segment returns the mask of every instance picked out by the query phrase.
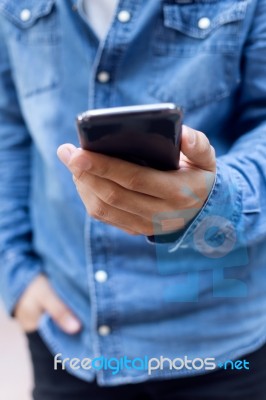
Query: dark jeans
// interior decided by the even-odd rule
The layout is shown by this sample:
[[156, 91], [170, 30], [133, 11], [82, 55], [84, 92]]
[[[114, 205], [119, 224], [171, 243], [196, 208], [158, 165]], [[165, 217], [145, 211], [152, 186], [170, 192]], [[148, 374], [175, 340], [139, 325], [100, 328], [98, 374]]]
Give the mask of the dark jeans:
[[165, 380], [156, 380], [138, 384], [123, 385], [114, 387], [99, 387], [96, 382], [90, 383], [86, 382], [75, 377], [60, 368], [55, 371], [53, 368], [53, 357], [40, 337], [37, 333], [27, 334], [34, 368], [35, 386], [33, 393], [34, 400], [119, 400], [215, 400], [266, 400], [266, 345], [255, 352], [250, 354], [243, 358], [250, 362], [250, 370], [220, 370], [200, 376], [177, 379]]

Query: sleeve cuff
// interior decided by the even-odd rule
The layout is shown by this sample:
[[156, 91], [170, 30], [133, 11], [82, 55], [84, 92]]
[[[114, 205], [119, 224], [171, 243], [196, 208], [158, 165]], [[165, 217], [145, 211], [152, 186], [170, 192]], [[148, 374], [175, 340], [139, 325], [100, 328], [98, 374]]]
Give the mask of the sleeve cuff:
[[[204, 205], [193, 220], [185, 224], [185, 228], [176, 232], [170, 234], [147, 237], [148, 243], [155, 245], [163, 245], [168, 244], [169, 248], [169, 251], [174, 252], [183, 247], [195, 246], [195, 233], [197, 232], [196, 241], [200, 242], [200, 229], [205, 226], [205, 234], [208, 226], [211, 227], [217, 224], [220, 231], [228, 224], [236, 224], [241, 215], [242, 205], [242, 189], [241, 178], [239, 172], [225, 164], [224, 162], [218, 159], [216, 177], [211, 191]], [[214, 241], [219, 241], [217, 235], [217, 231], [213, 230], [213, 238], [210, 230], [208, 239], [214, 246], [219, 244]], [[156, 219], [158, 222], [158, 215]]]

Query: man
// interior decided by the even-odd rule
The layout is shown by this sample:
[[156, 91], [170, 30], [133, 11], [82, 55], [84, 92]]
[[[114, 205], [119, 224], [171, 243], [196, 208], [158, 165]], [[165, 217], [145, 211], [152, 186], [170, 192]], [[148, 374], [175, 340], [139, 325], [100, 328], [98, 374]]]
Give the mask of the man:
[[[26, 0], [0, 0], [0, 217], [1, 293], [9, 313], [18, 319], [28, 336], [35, 372], [34, 399], [232, 399], [265, 399], [264, 357], [266, 350], [265, 236], [266, 74], [266, 0], [154, 0], [88, 1]], [[181, 163], [179, 171], [161, 172], [79, 149], [74, 124], [75, 117], [79, 112], [89, 109], [173, 101], [184, 108]], [[165, 228], [161, 234], [152, 238], [157, 221]], [[127, 361], [114, 372], [113, 364], [126, 357]], [[107, 358], [114, 361], [105, 367]], [[159, 365], [161, 356], [165, 361]]]

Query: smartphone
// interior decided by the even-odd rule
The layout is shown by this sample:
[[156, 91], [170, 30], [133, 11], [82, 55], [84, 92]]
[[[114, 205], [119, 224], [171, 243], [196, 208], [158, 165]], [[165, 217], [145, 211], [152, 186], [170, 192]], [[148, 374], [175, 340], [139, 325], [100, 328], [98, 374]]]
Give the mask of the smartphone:
[[173, 103], [162, 103], [149, 105], [131, 106], [92, 110], [79, 114], [76, 120], [80, 144], [83, 149], [96, 152], [160, 170], [173, 170], [178, 169], [181, 137], [182, 115], [181, 109]]

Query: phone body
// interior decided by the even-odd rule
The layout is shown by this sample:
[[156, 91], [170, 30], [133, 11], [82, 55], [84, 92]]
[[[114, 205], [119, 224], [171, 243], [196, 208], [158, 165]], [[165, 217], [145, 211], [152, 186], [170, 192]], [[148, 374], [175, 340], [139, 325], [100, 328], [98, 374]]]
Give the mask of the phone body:
[[178, 169], [179, 162], [182, 120], [183, 115], [181, 109], [172, 103], [162, 103], [149, 105], [131, 106], [92, 110], [78, 115], [76, 120], [80, 144], [83, 149], [88, 150], [123, 159], [137, 164], [151, 167], [160, 170], [173, 170]]

